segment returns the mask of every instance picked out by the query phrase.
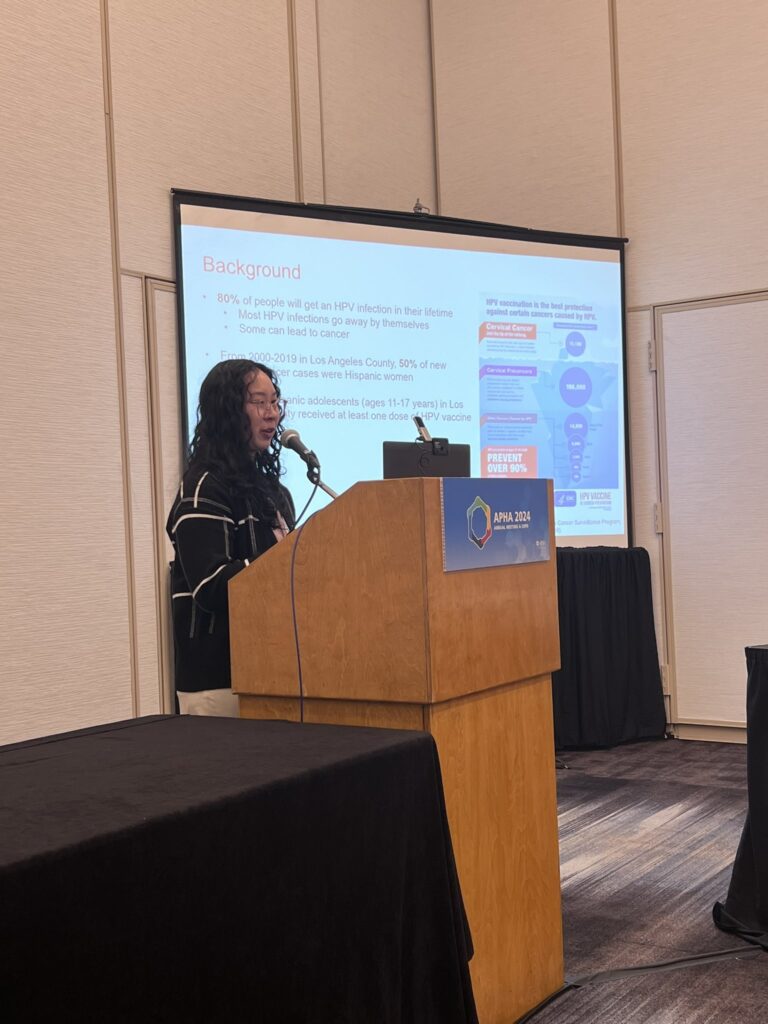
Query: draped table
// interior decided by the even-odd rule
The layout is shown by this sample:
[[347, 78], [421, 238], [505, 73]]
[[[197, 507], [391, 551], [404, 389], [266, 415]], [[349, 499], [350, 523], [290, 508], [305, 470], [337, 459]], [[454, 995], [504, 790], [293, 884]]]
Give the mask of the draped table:
[[155, 716], [0, 748], [0, 1002], [3, 1022], [77, 1021], [283, 1024], [473, 1024], [476, 1019], [468, 966], [471, 945], [456, 875], [434, 741], [426, 733], [197, 717]]
[[561, 669], [553, 674], [555, 739], [557, 748], [610, 747], [627, 741], [664, 736], [665, 712], [653, 614], [649, 553], [642, 548], [583, 547], [557, 549], [558, 600], [560, 627]]

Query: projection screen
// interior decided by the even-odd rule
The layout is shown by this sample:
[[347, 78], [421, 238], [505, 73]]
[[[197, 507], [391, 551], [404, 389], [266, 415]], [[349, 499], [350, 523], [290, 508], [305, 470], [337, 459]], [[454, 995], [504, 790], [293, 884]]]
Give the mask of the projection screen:
[[[319, 456], [323, 480], [338, 493], [360, 480], [382, 479], [382, 441], [411, 441], [416, 435], [412, 415], [421, 415], [431, 435], [471, 446], [472, 476], [553, 479], [558, 543], [626, 545], [629, 541], [628, 477], [623, 292], [624, 240], [543, 232], [441, 217], [243, 199], [174, 190], [173, 195], [178, 291], [184, 437], [192, 437], [199, 387], [207, 371], [220, 359], [248, 357], [276, 370], [287, 406], [286, 421]], [[312, 490], [303, 465], [293, 452], [284, 451], [285, 481], [300, 510]], [[318, 491], [313, 510], [330, 500]]]

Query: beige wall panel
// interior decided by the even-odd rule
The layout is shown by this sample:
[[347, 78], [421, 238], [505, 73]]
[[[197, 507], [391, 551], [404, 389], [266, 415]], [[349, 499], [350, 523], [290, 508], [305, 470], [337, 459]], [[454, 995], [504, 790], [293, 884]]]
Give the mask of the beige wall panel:
[[158, 3], [110, 0], [110, 38], [121, 256], [122, 268], [173, 278], [170, 189], [174, 187], [282, 199], [295, 198], [287, 8], [285, 0], [263, 0], [259, 3], [169, 0]]
[[628, 282], [629, 305], [685, 300], [763, 288], [768, 278], [768, 249], [763, 242], [768, 230], [768, 192], [765, 169], [768, 158], [768, 136], [765, 119], [768, 72], [765, 49], [768, 32], [768, 7], [763, 0], [680, 0], [676, 4], [665, 0], [618, 0], [618, 28], [626, 229], [632, 243]]
[[743, 652], [746, 645], [765, 643], [768, 638], [768, 534], [764, 509], [768, 506], [768, 434], [765, 429], [765, 386], [768, 370], [768, 354], [764, 342], [768, 332], [768, 300], [667, 313], [662, 317], [665, 401], [677, 718], [711, 722], [744, 722], [746, 673]]
[[650, 558], [656, 634], [661, 663], [665, 661], [665, 643], [661, 538], [655, 530], [654, 505], [659, 501], [658, 486], [658, 455], [655, 392], [656, 379], [649, 369], [648, 345], [652, 332], [652, 319], [650, 310], [627, 313], [627, 365], [633, 536], [633, 543], [647, 550]]
[[318, 28], [327, 203], [411, 211], [417, 198], [435, 210], [433, 130], [428, 9], [426, 0], [356, 0], [318, 0]]
[[2, 435], [2, 577], [0, 592], [0, 743], [131, 716], [130, 661], [121, 454], [103, 103], [99, 5], [89, 0], [44, 7], [13, 0], [3, 5], [0, 45], [2, 132], [0, 139], [0, 263], [0, 347], [4, 364], [0, 382], [0, 431]]
[[155, 535], [153, 511], [149, 395], [143, 290], [143, 284], [140, 278], [123, 275], [121, 281], [122, 293], [126, 373], [126, 407], [130, 461], [130, 494], [132, 514], [132, 542], [136, 613], [137, 672], [140, 715], [158, 714], [162, 711], [160, 696], [157, 592], [156, 585]]
[[537, 3], [452, 0], [434, 0], [434, 22], [438, 156], [442, 213], [543, 229], [613, 235], [617, 232], [611, 57], [607, 0], [541, 0]]

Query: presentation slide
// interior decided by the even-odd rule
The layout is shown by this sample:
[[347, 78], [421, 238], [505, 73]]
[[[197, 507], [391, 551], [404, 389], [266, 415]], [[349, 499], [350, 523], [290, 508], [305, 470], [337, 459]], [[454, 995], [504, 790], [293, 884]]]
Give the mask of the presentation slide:
[[[323, 481], [339, 493], [358, 481], [382, 478], [382, 441], [413, 441], [417, 433], [411, 417], [421, 415], [431, 435], [472, 446], [472, 476], [554, 479], [557, 536], [560, 543], [627, 544], [621, 269], [621, 249], [429, 230], [306, 215], [306, 207], [283, 213], [215, 206], [180, 202], [177, 232], [182, 280], [184, 365], [189, 434], [193, 430], [200, 383], [215, 361], [247, 357], [275, 369], [287, 407], [285, 425], [295, 428], [320, 459]], [[300, 510], [312, 490], [303, 464], [293, 452], [284, 451], [285, 480]], [[318, 491], [313, 510], [330, 500]]]

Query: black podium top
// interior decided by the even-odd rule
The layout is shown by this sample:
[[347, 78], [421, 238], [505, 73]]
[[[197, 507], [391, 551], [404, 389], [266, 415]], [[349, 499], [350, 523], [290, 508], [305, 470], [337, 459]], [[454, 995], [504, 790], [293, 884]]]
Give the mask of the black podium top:
[[0, 748], [0, 986], [3, 1021], [247, 1022], [466, 1024], [476, 1020], [467, 963], [469, 939], [455, 871], [434, 741], [423, 733], [197, 717], [152, 717]]

